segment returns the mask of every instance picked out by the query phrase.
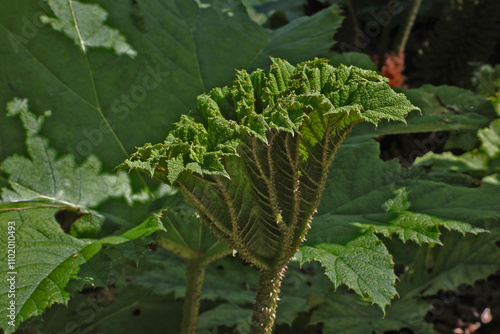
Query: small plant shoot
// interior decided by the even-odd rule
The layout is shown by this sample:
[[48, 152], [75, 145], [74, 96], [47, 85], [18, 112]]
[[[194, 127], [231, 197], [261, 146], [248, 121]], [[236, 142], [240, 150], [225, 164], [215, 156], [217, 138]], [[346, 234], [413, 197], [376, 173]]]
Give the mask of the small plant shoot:
[[376, 124], [383, 119], [405, 122], [405, 115], [417, 108], [402, 94], [394, 92], [386, 79], [372, 71], [350, 66], [332, 67], [324, 58], [300, 63], [295, 67], [285, 60], [273, 58], [271, 68], [267, 73], [259, 69], [250, 74], [243, 70], [237, 71], [232, 86], [212, 89], [209, 93], [198, 96], [197, 111], [189, 115], [183, 115], [163, 143], [144, 145], [119, 167], [144, 172], [164, 183], [179, 189], [211, 231], [238, 253], [241, 257], [260, 271], [259, 285], [250, 329], [250, 333], [270, 333], [273, 328], [280, 288], [289, 261], [304, 240], [320, 201], [329, 167], [342, 141], [355, 124], [365, 121]]

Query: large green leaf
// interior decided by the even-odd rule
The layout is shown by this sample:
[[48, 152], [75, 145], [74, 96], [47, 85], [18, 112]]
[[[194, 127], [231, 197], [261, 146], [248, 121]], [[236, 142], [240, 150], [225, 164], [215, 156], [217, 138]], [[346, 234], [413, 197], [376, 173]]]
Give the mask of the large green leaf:
[[[469, 142], [461, 141], [453, 144], [456, 146], [461, 145], [466, 148], [471, 149], [475, 143], [475, 133], [477, 130], [487, 126], [491, 121], [497, 117], [496, 113], [491, 101], [483, 97], [479, 96], [468, 90], [456, 87], [448, 86], [439, 86], [425, 85], [419, 88], [403, 90], [408, 99], [422, 110], [421, 116], [416, 113], [410, 114], [407, 120], [409, 126], [403, 126], [396, 123], [385, 123], [380, 125], [379, 134], [393, 134], [423, 132], [442, 131], [460, 131], [463, 138], [465, 132], [469, 134], [466, 137]], [[433, 150], [432, 145], [443, 144], [447, 137], [436, 137], [435, 142], [423, 141], [416, 146], [424, 153], [428, 150]]]
[[[357, 136], [353, 133], [344, 143], [335, 158], [331, 169], [337, 171], [330, 174], [326, 184], [322, 202], [318, 212], [320, 216], [326, 214], [335, 215], [342, 222], [346, 216], [355, 216], [354, 222], [358, 219], [377, 221], [377, 215], [383, 214], [381, 221], [392, 215], [387, 209], [387, 201], [395, 198], [394, 191], [402, 188], [406, 188], [407, 198], [412, 212], [425, 214], [447, 220], [457, 220], [480, 227], [485, 227], [485, 221], [489, 219], [496, 219], [499, 213], [496, 209], [500, 194], [495, 187], [469, 187], [474, 184], [470, 182], [464, 182], [463, 178], [437, 178], [427, 174], [419, 168], [402, 168], [396, 160], [382, 161], [379, 157], [380, 152], [378, 143], [361, 136]], [[319, 236], [327, 231], [312, 229], [308, 236], [310, 242], [312, 237]]]
[[467, 90], [455, 87], [443, 86], [436, 87], [430, 85], [426, 85], [421, 88], [408, 90], [405, 93], [411, 101], [421, 108], [425, 116], [419, 120], [417, 116], [412, 124], [411, 128], [413, 132], [424, 132], [440, 130], [460, 130], [477, 129], [486, 126], [496, 115], [493, 107], [490, 101]]
[[[256, 271], [248, 267], [236, 266], [235, 260], [217, 261], [217, 273], [207, 273], [207, 288], [213, 285], [216, 278], [227, 285], [226, 291], [218, 290], [219, 296], [228, 301], [228, 302], [206, 311], [200, 315], [199, 331], [205, 332], [217, 326], [230, 327], [234, 326], [238, 333], [247, 333], [251, 320], [251, 309], [247, 304], [254, 296], [251, 292], [255, 292], [257, 279]], [[286, 329], [292, 326], [296, 318], [300, 313], [304, 314], [324, 303], [330, 298], [335, 298], [336, 294], [333, 294], [333, 286], [320, 268], [315, 263], [300, 265], [295, 261], [290, 263], [282, 285], [276, 321], [277, 327], [282, 326]], [[245, 291], [248, 285], [252, 291]]]
[[125, 197], [130, 204], [137, 195], [133, 197], [128, 176], [123, 173], [117, 176], [109, 174], [100, 174], [102, 167], [98, 158], [91, 154], [80, 166], [76, 166], [74, 156], [68, 155], [58, 158], [55, 150], [49, 146], [48, 140], [39, 135], [46, 116], [51, 114], [47, 111], [44, 116], [37, 116], [28, 110], [28, 101], [17, 98], [7, 104], [7, 116], [19, 116], [26, 131], [26, 146], [30, 159], [19, 155], [8, 156], [0, 165], [0, 170], [7, 174], [12, 190], [5, 188], [1, 190], [2, 200], [7, 201], [34, 199], [42, 199], [46, 201], [70, 203], [77, 207], [95, 207], [110, 197]]
[[478, 87], [480, 96], [488, 97], [495, 96], [496, 92], [500, 91], [500, 66], [498, 65], [493, 67], [490, 65], [483, 65], [480, 69], [475, 75], [474, 80], [475, 83]]
[[[341, 25], [343, 19], [341, 15], [341, 9], [335, 5], [326, 10], [321, 11], [309, 17], [305, 16], [296, 19], [269, 34], [269, 41], [264, 49], [257, 55], [249, 68], [251, 70], [269, 65], [269, 56], [286, 59], [293, 64], [319, 56], [323, 56], [328, 49], [323, 45], [324, 41], [328, 41], [331, 37], [332, 29], [337, 30]], [[331, 27], [327, 29], [323, 26], [329, 19]], [[308, 51], [303, 49], [305, 45], [304, 41], [307, 41]]]
[[[254, 269], [231, 257], [227, 257], [216, 261], [207, 269], [201, 299], [217, 301], [220, 306], [201, 311], [198, 331], [205, 331], [217, 326], [231, 327], [234, 323], [242, 333], [247, 332], [241, 328], [247, 328], [250, 324], [251, 307], [249, 305], [254, 301], [258, 274]], [[276, 321], [277, 325], [292, 325], [297, 315], [302, 312], [307, 312], [311, 309], [325, 302], [326, 298], [334, 297], [332, 284], [319, 268], [313, 264], [305, 264], [299, 267], [297, 261], [290, 264], [283, 282]], [[184, 279], [185, 266], [179, 259], [175, 259], [170, 255], [158, 252], [146, 255], [145, 261], [157, 263], [158, 268], [145, 272], [137, 277], [132, 284], [152, 288], [155, 293], [166, 294], [173, 292], [177, 298], [185, 295]], [[164, 274], [168, 271], [168, 275]]]
[[443, 235], [443, 246], [437, 246], [427, 245], [419, 249], [414, 255], [413, 263], [408, 264], [408, 269], [402, 277], [397, 287], [400, 294], [406, 297], [421, 296], [427, 296], [435, 294], [440, 290], [455, 290], [461, 284], [473, 284], [476, 280], [487, 277], [497, 271], [500, 266], [500, 249], [496, 244], [500, 239], [499, 231], [497, 227], [489, 233], [483, 233], [477, 236], [466, 235], [465, 237], [457, 233], [448, 232]]
[[480, 232], [484, 232], [487, 230], [472, 226], [468, 223], [447, 219], [441, 219], [427, 214], [411, 212], [411, 204], [408, 200], [408, 193], [406, 188], [402, 188], [394, 191], [395, 197], [383, 203], [383, 208], [388, 212], [392, 213], [379, 218], [384, 223], [361, 223], [355, 224], [361, 226], [373, 226], [375, 232], [380, 233], [389, 238], [394, 234], [398, 234], [399, 238], [404, 242], [411, 240], [419, 244], [426, 243], [433, 243], [442, 244], [439, 238], [440, 232], [439, 227], [443, 226], [449, 230], [456, 230], [464, 234], [468, 232], [476, 234]]
[[487, 64], [480, 67], [478, 71], [474, 74], [473, 81], [479, 94], [484, 97], [489, 98], [493, 101], [497, 114], [500, 116], [500, 65], [497, 64], [494, 68], [493, 66]]
[[126, 333], [134, 334], [145, 333], [178, 333], [180, 329], [180, 320], [182, 316], [182, 301], [174, 299], [170, 296], [155, 295], [151, 290], [135, 286], [126, 286], [120, 288], [88, 290], [76, 295], [70, 300], [68, 305], [54, 305], [41, 317], [30, 323], [28, 327], [36, 328], [40, 333], [62, 333], [66, 331], [72, 331], [84, 333], [98, 332], [111, 334]]
[[126, 41], [124, 36], [116, 29], [111, 28], [103, 23], [109, 14], [97, 4], [85, 4], [78, 1], [71, 1], [67, 2], [58, 0], [49, 0], [48, 3], [55, 15], [55, 17], [40, 16], [39, 18], [42, 23], [49, 23], [55, 31], [61, 31], [75, 42], [75, 43], [85, 54], [89, 47], [100, 47], [113, 50], [118, 55], [125, 54], [133, 58], [138, 54]]
[[450, 152], [446, 152], [439, 154], [431, 152], [415, 160], [415, 165], [428, 167], [433, 174], [442, 175], [448, 172], [457, 172], [466, 173], [484, 182], [500, 185], [498, 178], [500, 171], [500, 119], [496, 119], [486, 128], [479, 130], [477, 134], [481, 144], [479, 148], [473, 150], [457, 156]]
[[[205, 300], [225, 300], [232, 303], [239, 304], [248, 304], [252, 302], [255, 295], [255, 291], [257, 287], [257, 272], [248, 266], [244, 266], [241, 261], [231, 258], [226, 257], [216, 261], [207, 268], [206, 274], [203, 286], [201, 298]], [[140, 274], [133, 280], [132, 284], [152, 289], [155, 293], [164, 295], [172, 293], [178, 298], [185, 296], [186, 280], [186, 266], [181, 260], [164, 251], [157, 250], [157, 252], [147, 255], [144, 260], [148, 265], [148, 270]]]
[[236, 333], [245, 333], [249, 331], [251, 320], [251, 311], [252, 310], [228, 303], [224, 303], [216, 307], [201, 314], [199, 321], [198, 329], [197, 333], [202, 334], [208, 334], [213, 333], [213, 328], [222, 325], [229, 327], [234, 327]]
[[332, 66], [339, 66], [343, 64], [348, 66], [351, 65], [375, 71], [377, 68], [373, 61], [368, 54], [363, 53], [353, 52], [337, 53], [331, 52], [324, 56], [331, 61]]
[[390, 255], [383, 244], [370, 230], [344, 245], [332, 243], [315, 244], [314, 247], [308, 246], [302, 246], [299, 254], [295, 256], [301, 263], [314, 260], [320, 262], [325, 268], [325, 272], [337, 288], [340, 284], [345, 284], [356, 291], [357, 294], [384, 308], [396, 294], [396, 290], [394, 287], [397, 276], [393, 273], [393, 263]]
[[[252, 21], [239, 1], [223, 0], [198, 2], [194, 0], [179, 0], [111, 3], [104, 1], [85, 2], [52, 0], [48, 2], [22, 0], [0, 3], [0, 52], [2, 56], [0, 67], [0, 106], [17, 95], [30, 99], [33, 110], [39, 112], [51, 108], [54, 120], [44, 128], [44, 133], [58, 152], [71, 152], [80, 162], [92, 152], [98, 156], [107, 170], [111, 169], [131, 153], [134, 147], [145, 142], [162, 140], [180, 114], [185, 113], [196, 106], [196, 96], [218, 85], [227, 84], [234, 78], [234, 68], [263, 67], [270, 63], [269, 56], [289, 57], [296, 61], [309, 59], [329, 49], [333, 43], [332, 37], [342, 20], [338, 7], [334, 6], [270, 33]], [[1, 114], [0, 142], [14, 145], [0, 145], [0, 160], [9, 155], [22, 152], [20, 128]]]
[[[448, 152], [437, 154], [433, 152], [429, 152], [424, 156], [416, 159], [415, 164], [421, 166], [431, 166], [431, 172], [441, 176], [449, 171], [456, 172], [464, 172], [484, 181], [498, 185], [500, 184], [498, 176], [500, 169], [500, 121], [497, 116], [492, 118], [493, 114], [490, 110], [494, 110], [491, 103], [485, 105], [484, 102], [479, 103], [479, 96], [475, 99], [465, 92], [460, 96], [469, 96], [464, 102], [470, 104], [473, 113], [469, 114], [461, 114], [469, 118], [463, 120], [463, 124], [459, 130], [464, 131], [469, 131], [469, 135], [457, 134], [452, 142], [459, 143], [463, 143], [464, 148], [471, 151], [458, 156]], [[483, 66], [475, 78], [479, 86], [478, 89], [480, 94], [485, 97], [490, 97], [498, 109], [498, 92], [494, 89], [498, 89], [498, 70], [500, 66], [494, 69], [490, 66]], [[491, 118], [492, 121], [488, 124], [484, 124], [477, 132], [468, 130], [465, 126], [473, 125], [477, 127], [479, 123]], [[447, 106], [454, 114], [459, 114], [462, 112], [453, 106]], [[480, 120], [486, 116], [486, 119]]]
[[[358, 282], [373, 281], [371, 273], [361, 270], [362, 266], [358, 263], [349, 267], [354, 268], [359, 265], [359, 270], [350, 270], [350, 275], [345, 275], [345, 260], [354, 261], [361, 256], [361, 260], [371, 264], [384, 263], [376, 270], [383, 270], [385, 280], [378, 279], [371, 285], [373, 301], [383, 306], [397, 293], [394, 289], [395, 279], [393, 272], [391, 256], [384, 246], [378, 246], [382, 251], [375, 252], [369, 248], [361, 252], [362, 248], [371, 245], [363, 239], [369, 238], [376, 240], [372, 230], [390, 237], [396, 232], [403, 241], [441, 243], [439, 226], [460, 231], [477, 233], [486, 228], [491, 228], [500, 217], [497, 207], [500, 200], [500, 193], [494, 187], [470, 188], [461, 183], [445, 183], [446, 179], [436, 180], [416, 168], [403, 169], [396, 160], [385, 162], [380, 159], [378, 143], [353, 133], [344, 143], [336, 156], [332, 166], [333, 171], [327, 181], [321, 205], [313, 223], [301, 252], [309, 252], [307, 260], [314, 259], [320, 261], [325, 268], [326, 272], [333, 276], [335, 285], [346, 284], [362, 296], [367, 292]], [[348, 247], [359, 244], [361, 247]]]
[[415, 334], [429, 334], [433, 333], [431, 324], [426, 323], [423, 319], [430, 307], [426, 302], [417, 300], [396, 300], [384, 316], [380, 310], [371, 306], [366, 302], [359, 301], [355, 295], [336, 293], [331, 300], [314, 311], [311, 320], [311, 324], [322, 323], [323, 327], [325, 333], [356, 334], [363, 333], [382, 334], [389, 331], [398, 331], [404, 328], [409, 328], [413, 330]]
[[210, 231], [197, 216], [194, 210], [185, 201], [179, 193], [169, 197], [163, 204], [168, 208], [161, 212], [162, 217], [161, 219], [166, 231], [159, 234], [159, 245], [168, 250], [176, 254], [184, 260], [188, 260], [196, 258], [200, 259], [203, 265], [207, 265], [211, 262], [232, 252], [230, 248], [216, 237]]
[[[11, 226], [15, 227], [14, 240], [15, 250], [15, 265], [7, 267], [7, 238], [3, 238], [0, 242], [0, 247], [3, 251], [0, 259], [3, 264], [0, 274], [4, 277], [14, 278], [12, 286], [9, 281], [3, 280], [0, 284], [0, 300], [3, 305], [10, 305], [10, 301], [15, 301], [15, 310], [13, 319], [6, 316], [11, 312], [4, 307], [0, 312], [1, 317], [0, 324], [6, 334], [14, 332], [20, 323], [34, 316], [39, 315], [49, 306], [55, 303], [67, 303], [70, 294], [66, 291], [69, 280], [76, 277], [79, 267], [95, 255], [101, 248], [103, 244], [119, 244], [146, 236], [162, 228], [161, 223], [157, 217], [151, 219], [119, 236], [113, 236], [97, 240], [87, 239], [77, 239], [63, 232], [60, 226], [54, 217], [59, 208], [43, 205], [37, 202], [17, 202], [0, 204], [0, 232], [7, 236]], [[15, 325], [9, 321], [15, 320]]]
[[[81, 166], [76, 166], [73, 157], [69, 156], [58, 158], [55, 150], [50, 147], [47, 140], [39, 135], [45, 116], [37, 117], [29, 111], [26, 100], [14, 99], [7, 107], [10, 116], [19, 115], [27, 132], [26, 144], [30, 159], [16, 155], [9, 157], [0, 165], [1, 169], [9, 175], [10, 188], [1, 188], [3, 200], [0, 204], [0, 231], [5, 235], [12, 235], [9, 243], [6, 237], [0, 241], [0, 245], [3, 250], [1, 274], [13, 278], [15, 285], [3, 280], [0, 286], [0, 299], [3, 305], [10, 305], [10, 301], [15, 301], [15, 309], [11, 319], [7, 317], [10, 311], [5, 308], [1, 310], [2, 319], [0, 325], [6, 333], [11, 333], [22, 322], [33, 316], [41, 314], [43, 310], [54, 303], [67, 303], [69, 296], [69, 281], [77, 277], [80, 267], [98, 253], [103, 244], [120, 244], [143, 237], [163, 228], [158, 216], [153, 216], [140, 225], [118, 236], [112, 236], [97, 240], [76, 238], [96, 234], [100, 229], [104, 219], [103, 215], [91, 209], [112, 197], [127, 197], [132, 200], [130, 183], [127, 175], [116, 176], [108, 174], [101, 174], [101, 164], [95, 156], [90, 156]], [[15, 251], [15, 263], [7, 266], [7, 246]], [[77, 216], [65, 226], [60, 215], [71, 212]], [[86, 279], [92, 281], [92, 276]]]

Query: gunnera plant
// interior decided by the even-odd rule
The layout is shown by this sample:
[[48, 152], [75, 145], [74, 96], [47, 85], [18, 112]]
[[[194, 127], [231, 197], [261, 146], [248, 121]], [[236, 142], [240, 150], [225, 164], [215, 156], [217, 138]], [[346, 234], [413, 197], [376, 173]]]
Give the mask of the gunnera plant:
[[119, 167], [142, 171], [163, 182], [180, 190], [205, 224], [222, 240], [235, 250], [241, 257], [260, 271], [259, 285], [250, 329], [250, 333], [270, 333], [273, 328], [280, 286], [289, 261], [304, 240], [320, 201], [329, 167], [340, 144], [355, 124], [365, 121], [376, 124], [382, 119], [405, 122], [406, 113], [418, 109], [402, 94], [395, 93], [384, 78], [373, 71], [348, 66], [332, 67], [324, 58], [303, 62], [295, 67], [282, 59], [273, 59], [268, 74], [259, 69], [250, 74], [243, 70], [237, 71], [233, 86], [212, 89], [208, 94], [199, 95], [197, 102], [197, 112], [192, 115], [182, 115], [174, 130], [170, 132], [163, 143], [144, 145]]

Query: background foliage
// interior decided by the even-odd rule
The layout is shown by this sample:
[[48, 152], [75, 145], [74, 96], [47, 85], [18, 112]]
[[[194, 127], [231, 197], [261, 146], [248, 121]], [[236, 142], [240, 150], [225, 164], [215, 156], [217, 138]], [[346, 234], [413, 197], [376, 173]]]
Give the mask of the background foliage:
[[[107, 2], [103, 1], [20, 0], [0, 2], [0, 188], [1, 306], [8, 303], [6, 238], [8, 221], [17, 222], [17, 326], [8, 326], [7, 309], [0, 310], [0, 328], [10, 334], [18, 326], [43, 333], [63, 332], [102, 333], [178, 332], [185, 289], [185, 256], [202, 253], [213, 262], [206, 271], [198, 333], [246, 333], [257, 284], [257, 271], [230, 255], [231, 251], [208, 232], [175, 192], [135, 173], [114, 175], [113, 169], [145, 142], [162, 142], [180, 116], [196, 108], [196, 96], [232, 82], [236, 69], [269, 68], [270, 56], [286, 58], [292, 64], [322, 56], [332, 63], [382, 69], [367, 55], [384, 55], [403, 23], [407, 1], [392, 7], [388, 1], [310, 1], [168, 0]], [[463, 19], [478, 20], [467, 8], [488, 13], [495, 1], [463, 1], [464, 8], [457, 8], [459, 1], [436, 0], [423, 3], [405, 51], [407, 86], [400, 89], [423, 113], [409, 113], [407, 126], [391, 122], [378, 125], [360, 124], [346, 139], [335, 157], [318, 212], [306, 241], [287, 271], [279, 304], [276, 333], [372, 333], [396, 332], [431, 333], [444, 308], [465, 293], [465, 286], [499, 271], [500, 134], [498, 40], [493, 34], [499, 23], [493, 15], [472, 26], [466, 35], [455, 33]], [[398, 293], [384, 311], [371, 304]], [[452, 52], [442, 40], [457, 46], [456, 37], [467, 52]], [[495, 320], [500, 314], [493, 304], [478, 306], [478, 313], [490, 306]], [[444, 69], [443, 63], [449, 64], [443, 77], [434, 69]], [[463, 326], [453, 322], [448, 329]]]

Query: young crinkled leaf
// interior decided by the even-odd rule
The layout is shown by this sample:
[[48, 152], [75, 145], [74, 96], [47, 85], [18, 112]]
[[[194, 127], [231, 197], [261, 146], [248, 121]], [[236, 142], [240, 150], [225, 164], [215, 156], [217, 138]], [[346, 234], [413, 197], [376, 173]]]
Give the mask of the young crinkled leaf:
[[295, 67], [282, 59], [272, 59], [273, 63], [268, 73], [258, 70], [250, 74], [239, 70], [231, 87], [217, 88], [198, 98], [198, 116], [183, 117], [175, 130], [170, 133], [163, 144], [146, 144], [120, 166], [145, 172], [165, 183], [178, 188], [213, 232], [234, 249], [245, 259], [261, 270], [260, 284], [252, 328], [257, 333], [272, 330], [279, 287], [287, 263], [304, 239], [320, 200], [329, 166], [341, 142], [355, 124], [366, 121], [376, 124], [382, 119], [404, 121], [407, 113], [418, 108], [412, 105], [403, 94], [397, 94], [387, 84], [387, 80], [372, 71], [347, 66], [333, 67], [324, 59], [302, 62]]
[[240, 253], [243, 257], [261, 268], [271, 268], [278, 262], [288, 261], [290, 248], [296, 249], [302, 240], [308, 224], [318, 204], [328, 167], [341, 141], [353, 125], [364, 120], [375, 124], [383, 118], [402, 121], [408, 112], [417, 109], [401, 94], [396, 94], [376, 72], [347, 66], [335, 68], [320, 59], [301, 63], [294, 67], [284, 60], [274, 59], [269, 73], [258, 70], [250, 74], [239, 70], [232, 87], [217, 88], [197, 99], [201, 122], [197, 123], [194, 117], [184, 116], [162, 144], [147, 144], [121, 165], [122, 168], [136, 169], [147, 173], [161, 181], [179, 188], [214, 232]]

